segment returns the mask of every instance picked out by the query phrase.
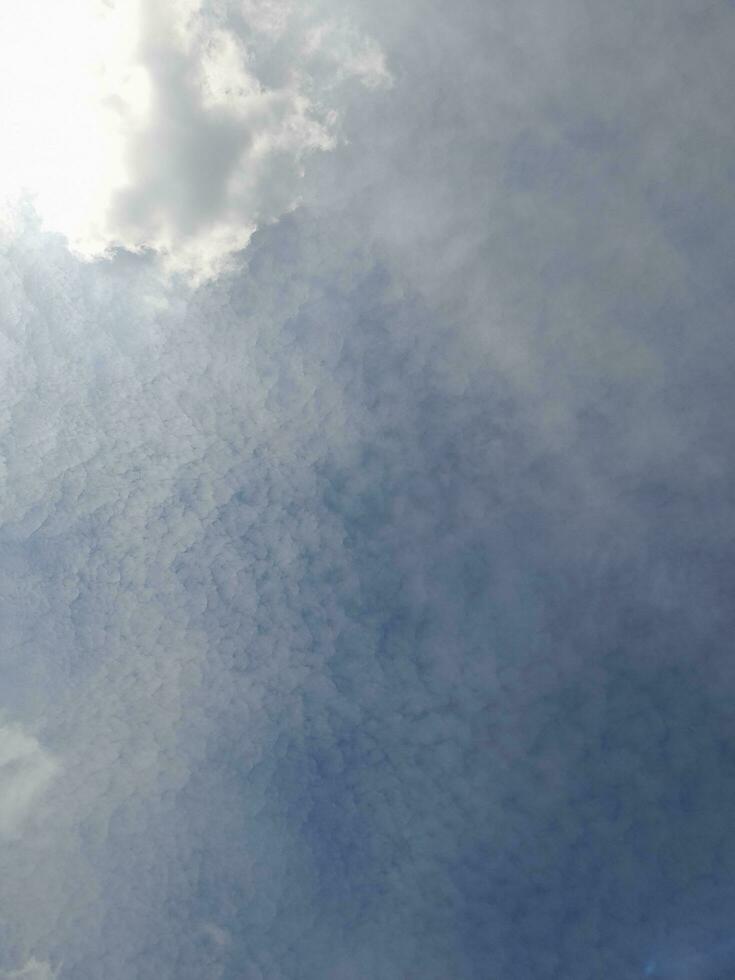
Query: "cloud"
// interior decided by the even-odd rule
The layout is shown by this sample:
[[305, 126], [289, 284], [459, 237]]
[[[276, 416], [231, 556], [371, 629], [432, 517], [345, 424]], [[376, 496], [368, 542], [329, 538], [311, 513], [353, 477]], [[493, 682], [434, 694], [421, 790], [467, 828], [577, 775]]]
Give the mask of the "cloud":
[[[0, 840], [0, 971], [57, 963], [60, 980], [368, 978], [616, 978], [643, 975], [653, 947], [671, 969], [680, 948], [714, 949], [731, 935], [733, 847], [732, 661], [732, 373], [728, 236], [734, 223], [723, 163], [731, 155], [722, 54], [734, 25], [725, 7], [696, 12], [686, 1], [604, 8], [567, 0], [559, 6], [373, 2], [330, 4], [178, 5], [172, 36], [156, 41], [169, 7], [150, 14], [151, 65], [170, 69], [172, 107], [195, 128], [210, 126], [224, 176], [232, 169], [233, 79], [256, 78], [264, 94], [302, 92], [319, 112], [351, 105], [333, 151], [313, 154], [299, 187], [307, 204], [257, 228], [238, 264], [190, 292], [159, 276], [155, 255], [117, 249], [107, 261], [81, 261], [22, 208], [0, 246], [0, 464], [0, 605], [4, 722], [18, 764], [37, 774], [50, 758], [62, 763]], [[178, 198], [159, 186], [184, 152], [170, 132], [146, 171], [146, 127], [131, 127], [142, 218], [124, 197], [116, 221], [201, 249], [229, 199], [188, 161]], [[395, 79], [392, 88], [364, 83], [383, 74], [364, 37], [373, 36]], [[704, 899], [674, 913], [679, 897], [701, 890]]]
[[13, 970], [2, 974], [3, 980], [37, 980], [53, 980], [59, 974], [51, 968], [50, 964], [31, 958], [24, 966], [17, 970]]
[[[378, 47], [343, 20], [320, 20], [312, 3], [295, 10], [290, 4], [252, 3], [233, 13], [237, 5], [168, 1], [101, 4], [90, 1], [75, 17], [63, 4], [57, 28], [67, 40], [75, 85], [62, 85], [68, 72], [58, 61], [49, 25], [39, 28], [51, 61], [41, 83], [32, 78], [25, 59], [11, 62], [5, 87], [22, 93], [31, 81], [38, 90], [34, 106], [19, 98], [18, 111], [11, 121], [18, 133], [3, 181], [5, 193], [20, 188], [30, 193], [48, 227], [65, 235], [76, 252], [91, 258], [117, 248], [158, 253], [168, 270], [182, 272], [197, 282], [216, 274], [233, 254], [246, 246], [255, 228], [273, 221], [296, 206], [308, 157], [334, 148], [339, 137], [339, 117], [349, 102], [336, 90], [341, 82], [354, 77], [370, 88], [385, 84], [389, 78]], [[270, 82], [264, 81], [252, 49], [263, 35], [289, 33], [279, 40], [279, 57], [287, 59], [288, 69]], [[31, 35], [44, 20], [32, 2], [20, 25]], [[69, 115], [69, 105], [75, 106], [64, 132], [56, 132], [55, 114]], [[298, 30], [308, 30], [308, 41], [298, 41]], [[56, 92], [56, 71], [62, 76], [61, 92]]]
[[42, 749], [37, 740], [16, 727], [3, 725], [0, 729], [0, 837], [12, 838], [18, 835], [24, 822], [57, 771], [57, 763]]
[[206, 276], [226, 257], [245, 246], [258, 223], [272, 221], [295, 205], [306, 155], [333, 147], [329, 114], [319, 113], [296, 77], [278, 90], [266, 90], [248, 68], [246, 48], [233, 33], [208, 23], [176, 26], [177, 7], [152, 6], [143, 9], [139, 57], [150, 87], [150, 110], [140, 125], [129, 128], [126, 141], [127, 185], [112, 196], [109, 221], [111, 242], [133, 248], [149, 248], [166, 253], [172, 263]]

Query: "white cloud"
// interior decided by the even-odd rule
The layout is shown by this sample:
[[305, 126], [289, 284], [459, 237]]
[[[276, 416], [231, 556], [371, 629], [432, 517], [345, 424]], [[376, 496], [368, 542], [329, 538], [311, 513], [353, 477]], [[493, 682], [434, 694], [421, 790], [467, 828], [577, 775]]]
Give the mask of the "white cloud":
[[[232, 253], [246, 246], [256, 226], [270, 222], [297, 206], [308, 156], [334, 148], [342, 102], [334, 87], [350, 76], [373, 88], [389, 78], [378, 47], [346, 23], [322, 18], [313, 6], [253, 1], [239, 9], [239, 27], [233, 27], [234, 5], [196, 0], [115, 2], [63, 0], [50, 8], [43, 0], [28, 0], [0, 30], [0, 85], [12, 95], [4, 100], [0, 121], [12, 135], [0, 172], [0, 193], [9, 199], [20, 191], [29, 192], [47, 227], [63, 234], [77, 253], [92, 258], [114, 247], [159, 252], [166, 266], [200, 281], [218, 272]], [[287, 37], [287, 70], [277, 79], [264, 80], [258, 64], [272, 37]], [[308, 43], [298, 40], [308, 28]]]
[[58, 975], [58, 971], [54, 970], [48, 962], [38, 960], [33, 956], [21, 968], [0, 974], [1, 980], [53, 980]]
[[362, 36], [345, 21], [332, 18], [316, 25], [306, 32], [304, 48], [305, 53], [315, 59], [321, 59], [335, 70], [337, 82], [349, 77], [355, 77], [368, 88], [377, 88], [388, 86], [393, 82], [387, 67], [384, 53], [374, 40]]
[[26, 819], [57, 771], [58, 765], [43, 749], [35, 738], [25, 733], [18, 726], [0, 725], [0, 837], [13, 837], [21, 832]]

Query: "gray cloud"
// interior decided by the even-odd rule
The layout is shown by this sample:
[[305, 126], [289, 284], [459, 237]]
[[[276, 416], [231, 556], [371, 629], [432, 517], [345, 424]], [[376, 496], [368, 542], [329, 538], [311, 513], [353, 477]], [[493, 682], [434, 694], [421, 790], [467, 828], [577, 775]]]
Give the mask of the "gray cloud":
[[202, 9], [188, 22], [175, 5], [142, 6], [139, 58], [150, 90], [150, 104], [140, 123], [130, 125], [126, 134], [127, 186], [115, 193], [110, 210], [107, 235], [113, 243], [135, 248], [145, 247], [165, 253], [169, 263], [199, 277], [217, 270], [230, 253], [244, 247], [257, 224], [273, 220], [296, 205], [306, 154], [333, 146], [328, 114], [315, 107], [295, 72], [278, 89], [266, 90], [248, 67], [248, 50], [239, 38]]
[[[305, 206], [256, 231], [236, 268], [185, 296], [159, 277], [152, 256], [120, 253], [109, 262], [81, 263], [30, 219], [2, 251], [2, 592], [3, 721], [59, 767], [9, 841], [0, 840], [1, 970], [57, 970], [59, 978], [308, 978], [637, 977], [719, 969], [732, 925], [731, 580], [732, 463], [728, 408], [734, 349], [726, 313], [731, 287], [725, 242], [733, 224], [724, 162], [733, 150], [723, 97], [731, 69], [721, 53], [733, 29], [731, 9], [678, 3], [604, 10], [569, 0], [556, 9], [466, 3], [350, 4], [343, 15], [385, 51], [394, 87], [350, 89], [344, 144], [315, 161], [303, 183]], [[247, 37], [263, 85], [278, 88], [303, 22], [286, 4], [225, 9], [227, 26]], [[195, 196], [164, 204], [168, 221], [209, 224], [223, 201]], [[184, 83], [170, 84], [183, 118], [202, 121]], [[153, 168], [179, 158], [175, 133]], [[140, 200], [162, 200], [144, 173]]]

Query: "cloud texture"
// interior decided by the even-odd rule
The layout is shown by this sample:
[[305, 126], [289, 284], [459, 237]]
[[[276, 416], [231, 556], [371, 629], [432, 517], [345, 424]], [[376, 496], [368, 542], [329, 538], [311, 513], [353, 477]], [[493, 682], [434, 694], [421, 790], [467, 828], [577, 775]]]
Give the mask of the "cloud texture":
[[[4, 69], [3, 87], [16, 93], [3, 115], [13, 137], [3, 172], [5, 194], [19, 190], [31, 195], [47, 227], [65, 235], [76, 252], [91, 258], [117, 248], [158, 253], [167, 268], [198, 282], [217, 273], [233, 253], [245, 247], [257, 225], [273, 221], [296, 206], [308, 156], [332, 149], [339, 138], [341, 87], [352, 78], [371, 88], [390, 83], [381, 50], [343, 17], [328, 16], [311, 0], [297, 6], [286, 0], [254, 0], [247, 4], [190, 0], [82, 0], [81, 5], [63, 0], [48, 20], [44, 0], [29, 0], [28, 8], [6, 24], [7, 47], [22, 48]], [[28, 62], [40, 38], [40, 60]], [[62, 129], [52, 116], [65, 116]]]
[[[147, 7], [141, 58], [153, 80], [155, 129], [131, 127], [128, 164], [134, 179], [109, 212], [118, 246], [105, 261], [83, 261], [28, 208], [17, 208], [0, 245], [0, 607], [3, 680], [0, 743], [0, 975], [67, 980], [447, 980], [602, 980], [651, 976], [719, 976], [733, 930], [735, 759], [732, 749], [733, 389], [731, 127], [727, 126], [735, 11], [730, 5], [558, 3], [352, 1], [339, 7], [271, 2]], [[161, 271], [156, 249], [203, 271], [199, 289], [185, 291]], [[228, 267], [221, 258], [250, 240]]]

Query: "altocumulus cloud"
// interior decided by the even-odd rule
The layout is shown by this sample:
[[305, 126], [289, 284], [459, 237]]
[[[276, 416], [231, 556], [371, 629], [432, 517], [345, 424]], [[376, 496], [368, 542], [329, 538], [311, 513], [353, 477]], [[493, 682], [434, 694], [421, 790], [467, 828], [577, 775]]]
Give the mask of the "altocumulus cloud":
[[732, 966], [735, 760], [732, 743], [733, 528], [732, 387], [732, 128], [728, 126], [735, 11], [725, 4], [542, 3], [412, 1], [249, 2], [113, 5], [125, 44], [104, 110], [116, 113], [121, 181], [96, 183], [92, 210], [56, 208], [44, 187], [9, 213], [0, 248], [0, 599], [3, 715], [0, 719], [0, 976], [68, 980], [340, 980], [715, 977]]

